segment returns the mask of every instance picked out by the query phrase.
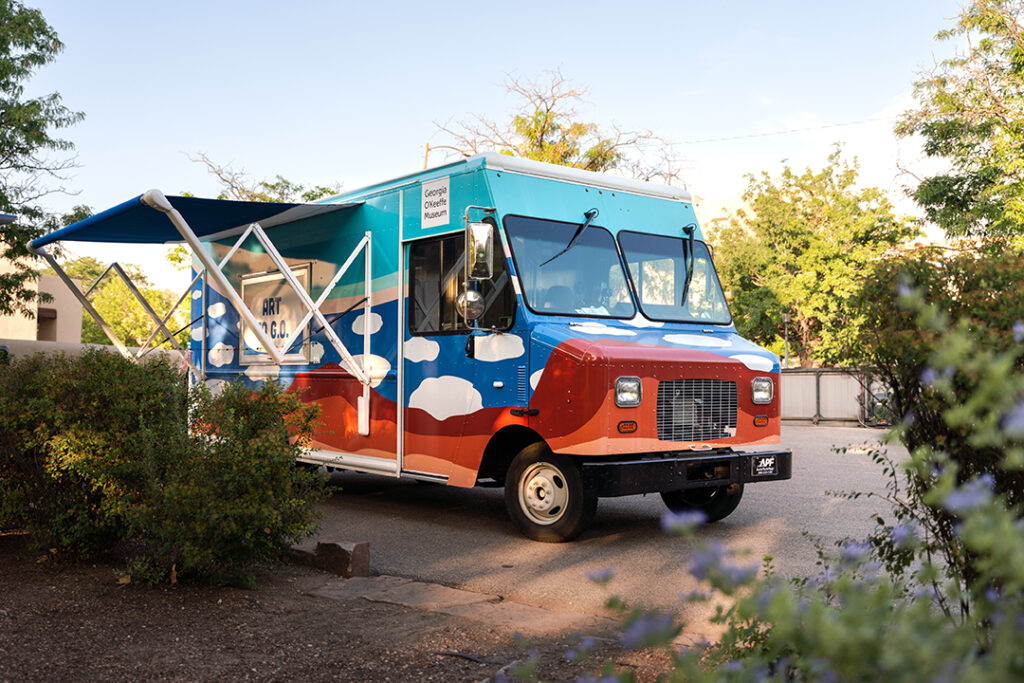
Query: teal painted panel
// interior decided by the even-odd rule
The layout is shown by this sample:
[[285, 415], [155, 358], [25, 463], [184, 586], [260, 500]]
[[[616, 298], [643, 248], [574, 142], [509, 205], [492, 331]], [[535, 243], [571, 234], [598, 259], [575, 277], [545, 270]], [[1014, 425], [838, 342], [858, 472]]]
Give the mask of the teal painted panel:
[[[548, 179], [492, 170], [487, 170], [486, 177], [490, 190], [502, 216], [513, 214], [571, 222], [584, 222], [584, 212], [595, 207], [600, 213], [594, 224], [607, 228], [615, 234], [621, 229], [672, 236], [683, 236], [682, 227], [698, 224], [691, 204], [677, 201], [637, 195], [617, 190], [601, 189]], [[695, 238], [703, 239], [699, 226]]]

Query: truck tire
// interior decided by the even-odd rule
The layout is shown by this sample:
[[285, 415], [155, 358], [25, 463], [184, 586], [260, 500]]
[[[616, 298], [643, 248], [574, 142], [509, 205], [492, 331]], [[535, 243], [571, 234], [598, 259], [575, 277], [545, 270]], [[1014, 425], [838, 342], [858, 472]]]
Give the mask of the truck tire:
[[589, 525], [596, 511], [597, 497], [584, 495], [580, 470], [569, 457], [554, 453], [543, 443], [535, 443], [523, 449], [510, 464], [505, 483], [505, 500], [509, 515], [527, 537], [540, 542], [563, 542], [573, 539]]
[[718, 521], [730, 515], [737, 507], [742, 497], [744, 487], [740, 482], [728, 485], [662, 492], [661, 496], [667, 507], [674, 512], [699, 511], [705, 514], [709, 523]]

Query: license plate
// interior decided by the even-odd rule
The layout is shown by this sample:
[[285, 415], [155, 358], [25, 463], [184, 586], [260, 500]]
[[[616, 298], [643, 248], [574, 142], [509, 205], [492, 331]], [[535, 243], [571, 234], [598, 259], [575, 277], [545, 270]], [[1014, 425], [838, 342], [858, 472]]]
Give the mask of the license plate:
[[752, 471], [752, 476], [765, 476], [774, 475], [778, 474], [777, 467], [776, 455], [762, 455], [764, 456], [753, 455], [751, 459]]

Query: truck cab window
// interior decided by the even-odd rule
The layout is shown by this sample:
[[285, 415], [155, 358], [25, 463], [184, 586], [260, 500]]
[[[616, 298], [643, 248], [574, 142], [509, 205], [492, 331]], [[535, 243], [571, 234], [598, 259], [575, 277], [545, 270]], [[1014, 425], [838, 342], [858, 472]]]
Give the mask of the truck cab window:
[[570, 249], [566, 249], [581, 224], [519, 216], [506, 216], [504, 222], [510, 241], [526, 303], [533, 311], [545, 314], [600, 317], [631, 318], [636, 313], [613, 236], [607, 229], [594, 225], [581, 233]]
[[[465, 236], [461, 233], [438, 238], [423, 240], [413, 243], [410, 248], [410, 291], [408, 316], [410, 331], [413, 335], [463, 333], [469, 330], [458, 311], [456, 303], [465, 283], [464, 259], [465, 251]], [[470, 286], [480, 292], [484, 299], [485, 309], [476, 326], [483, 329], [509, 329], [514, 322], [515, 300], [504, 255], [500, 248], [495, 248], [492, 280], [470, 281]], [[496, 245], [500, 243], [495, 233]]]

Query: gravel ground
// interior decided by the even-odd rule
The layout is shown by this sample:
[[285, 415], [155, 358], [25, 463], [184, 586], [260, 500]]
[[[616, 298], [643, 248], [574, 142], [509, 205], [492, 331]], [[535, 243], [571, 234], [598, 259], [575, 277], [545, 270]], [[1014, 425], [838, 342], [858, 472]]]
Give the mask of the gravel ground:
[[[527, 660], [532, 649], [539, 658], [539, 673], [546, 680], [572, 680], [598, 671], [598, 663], [568, 663], [563, 655], [577, 640], [572, 634], [533, 640], [525, 647], [511, 632], [467, 619], [359, 599], [339, 602], [308, 595], [308, 591], [323, 583], [325, 574], [295, 565], [265, 569], [258, 574], [258, 591], [182, 584], [156, 588], [120, 583], [117, 568], [113, 563], [60, 563], [29, 550], [24, 535], [0, 533], [0, 681], [275, 680], [419, 681], [479, 681], [491, 679], [513, 662]], [[663, 653], [625, 653], [616, 646], [613, 633], [605, 633], [593, 658], [633, 669], [639, 680], [654, 680], [667, 664]]]

